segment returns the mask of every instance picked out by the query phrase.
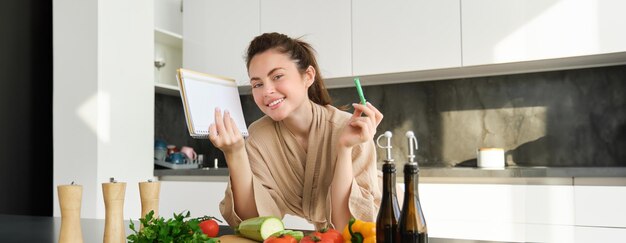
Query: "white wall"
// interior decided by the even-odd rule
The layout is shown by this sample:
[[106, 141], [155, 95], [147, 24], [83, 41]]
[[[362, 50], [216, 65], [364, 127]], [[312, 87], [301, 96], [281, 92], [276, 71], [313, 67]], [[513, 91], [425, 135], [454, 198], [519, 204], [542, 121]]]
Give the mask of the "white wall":
[[95, 218], [97, 193], [96, 187], [97, 165], [97, 135], [95, 134], [97, 114], [97, 103], [95, 95], [98, 87], [97, 76], [97, 0], [81, 1], [53, 0], [53, 154], [54, 216], [60, 216], [56, 186], [62, 184], [68, 184], [73, 181], [84, 186], [82, 210], [84, 216]]
[[128, 1], [120, 0], [108, 0], [104, 1], [90, 0], [83, 1], [53, 0], [53, 37], [54, 73], [53, 108], [54, 174], [53, 178], [54, 192], [54, 216], [60, 216], [56, 186], [73, 182], [83, 185], [82, 218], [103, 218], [105, 214], [101, 184], [114, 176], [118, 181], [127, 183], [124, 218], [140, 214], [138, 182], [153, 178], [153, 161], [154, 94], [152, 65], [154, 36], [153, 31], [153, 0]]

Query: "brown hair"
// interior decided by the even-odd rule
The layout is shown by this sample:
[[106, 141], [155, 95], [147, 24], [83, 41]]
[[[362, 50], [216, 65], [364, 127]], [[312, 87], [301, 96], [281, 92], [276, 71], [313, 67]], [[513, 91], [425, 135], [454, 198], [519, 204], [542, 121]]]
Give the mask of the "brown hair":
[[247, 68], [249, 69], [251, 60], [255, 55], [259, 54], [271, 49], [277, 50], [281, 53], [286, 54], [295, 62], [298, 70], [303, 75], [310, 65], [316, 70], [314, 81], [308, 89], [308, 95], [310, 100], [320, 105], [327, 105], [332, 103], [330, 97], [326, 88], [317, 63], [314, 50], [311, 45], [297, 38], [293, 39], [286, 35], [274, 32], [272, 33], [265, 33], [254, 38], [251, 42], [247, 50], [246, 61]]

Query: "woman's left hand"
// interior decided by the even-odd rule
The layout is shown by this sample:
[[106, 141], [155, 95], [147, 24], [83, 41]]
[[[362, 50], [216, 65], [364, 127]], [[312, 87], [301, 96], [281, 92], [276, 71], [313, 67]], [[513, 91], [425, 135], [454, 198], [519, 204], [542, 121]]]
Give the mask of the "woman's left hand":
[[[384, 115], [381, 112], [368, 102], [365, 105], [361, 104], [352, 104], [355, 110], [352, 116], [344, 128], [339, 138], [339, 145], [349, 148], [373, 139], [373, 137], [376, 133], [376, 129], [382, 120]], [[367, 116], [361, 116], [361, 114], [365, 114]]]

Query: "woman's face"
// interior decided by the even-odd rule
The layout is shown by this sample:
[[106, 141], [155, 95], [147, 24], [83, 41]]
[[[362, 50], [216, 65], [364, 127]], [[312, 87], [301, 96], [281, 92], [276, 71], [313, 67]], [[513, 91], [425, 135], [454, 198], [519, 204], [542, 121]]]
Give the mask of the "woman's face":
[[308, 99], [307, 89], [312, 84], [315, 73], [313, 68], [309, 67], [303, 76], [299, 71], [295, 62], [290, 59], [288, 55], [279, 52], [273, 49], [257, 54], [251, 59], [248, 71], [252, 88], [252, 92], [255, 102], [262, 112], [270, 117], [275, 121], [281, 121], [299, 109]]

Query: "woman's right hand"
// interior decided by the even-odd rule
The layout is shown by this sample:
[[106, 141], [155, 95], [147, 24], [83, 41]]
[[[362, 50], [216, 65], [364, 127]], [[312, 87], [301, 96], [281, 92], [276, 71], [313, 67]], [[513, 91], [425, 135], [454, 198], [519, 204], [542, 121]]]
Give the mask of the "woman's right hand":
[[244, 140], [242, 135], [240, 131], [237, 127], [229, 112], [225, 111], [222, 119], [222, 114], [219, 108], [215, 108], [215, 122], [209, 126], [209, 138], [215, 147], [219, 148], [222, 152], [227, 153], [235, 152], [240, 149], [244, 149]]

